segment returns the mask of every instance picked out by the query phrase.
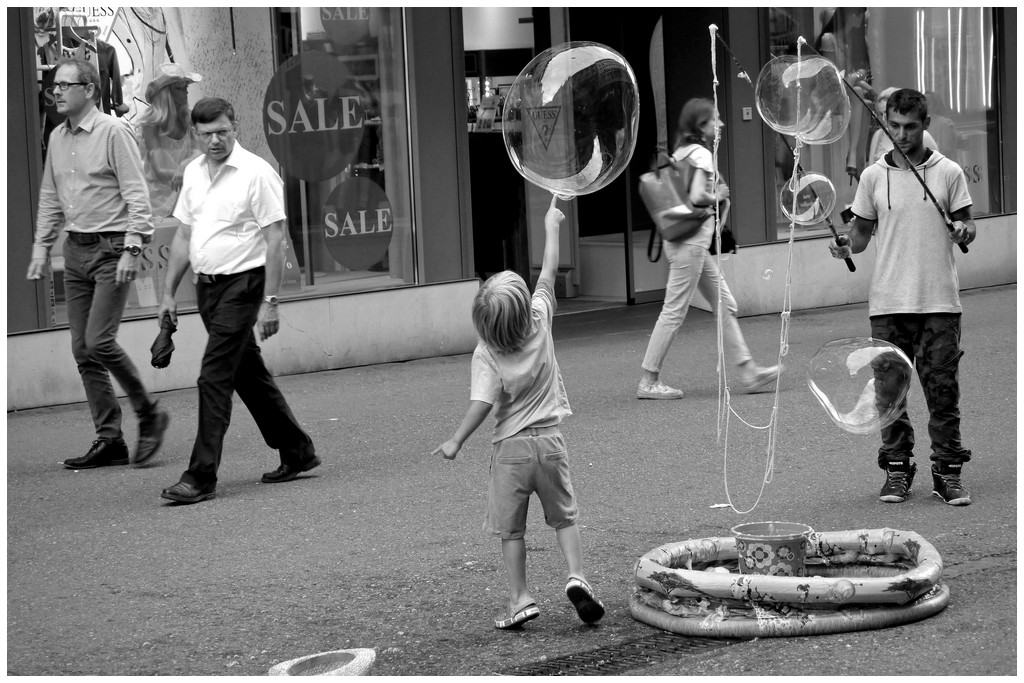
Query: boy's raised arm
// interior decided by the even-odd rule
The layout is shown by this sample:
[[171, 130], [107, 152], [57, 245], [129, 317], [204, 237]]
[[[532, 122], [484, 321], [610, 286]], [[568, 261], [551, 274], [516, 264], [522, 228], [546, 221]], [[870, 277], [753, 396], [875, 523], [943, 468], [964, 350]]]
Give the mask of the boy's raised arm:
[[553, 292], [559, 262], [559, 227], [565, 217], [562, 211], [557, 208], [556, 204], [558, 199], [557, 195], [553, 195], [551, 204], [545, 215], [545, 246], [541, 270], [538, 280], [538, 286], [542, 281], [546, 281]]

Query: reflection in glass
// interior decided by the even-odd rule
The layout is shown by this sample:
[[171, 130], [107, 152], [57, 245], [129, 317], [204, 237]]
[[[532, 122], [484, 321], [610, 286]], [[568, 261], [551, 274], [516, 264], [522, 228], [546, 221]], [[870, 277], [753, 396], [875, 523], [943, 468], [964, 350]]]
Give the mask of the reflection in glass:
[[[879, 101], [898, 88], [913, 88], [927, 95], [931, 120], [925, 144], [963, 167], [973, 202], [972, 213], [976, 216], [1001, 212], [1003, 203], [999, 178], [999, 125], [995, 89], [993, 13], [992, 8], [926, 8], [904, 7], [838, 8], [783, 7], [768, 9], [772, 56], [795, 54], [796, 38], [803, 36], [844, 74], [846, 82], [878, 112], [885, 105]], [[802, 149], [801, 166], [830, 178], [837, 191], [836, 214], [852, 203], [862, 170], [891, 145], [866, 108], [850, 94], [851, 118], [848, 130], [836, 143]], [[779, 194], [792, 174], [792, 156], [775, 134], [775, 191], [768, 194], [776, 204], [775, 214], [779, 240], [788, 236], [789, 222], [778, 203]], [[798, 234], [827, 234], [825, 225], [798, 227]], [[838, 228], [841, 222], [837, 214], [833, 218]]]

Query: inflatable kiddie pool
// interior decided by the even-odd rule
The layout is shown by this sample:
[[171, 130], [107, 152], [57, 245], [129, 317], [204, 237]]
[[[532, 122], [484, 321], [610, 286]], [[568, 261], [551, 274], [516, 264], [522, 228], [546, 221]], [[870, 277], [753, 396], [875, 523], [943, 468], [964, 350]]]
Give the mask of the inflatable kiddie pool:
[[949, 600], [949, 589], [941, 583], [942, 560], [935, 548], [917, 533], [887, 529], [809, 533], [805, 577], [739, 574], [735, 537], [697, 539], [663, 545], [641, 556], [635, 566], [636, 589], [630, 601], [630, 612], [635, 619], [670, 632], [694, 636], [743, 638], [812, 635], [890, 627], [929, 617], [945, 608]]

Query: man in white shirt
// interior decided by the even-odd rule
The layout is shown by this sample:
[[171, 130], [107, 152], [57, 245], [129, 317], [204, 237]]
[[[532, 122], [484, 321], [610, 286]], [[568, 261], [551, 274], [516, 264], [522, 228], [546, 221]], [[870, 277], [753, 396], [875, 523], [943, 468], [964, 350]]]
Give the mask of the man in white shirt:
[[167, 284], [158, 318], [168, 315], [176, 322], [175, 292], [189, 263], [199, 279], [196, 286], [199, 312], [209, 335], [199, 378], [199, 426], [188, 469], [177, 484], [162, 491], [162, 498], [181, 503], [194, 503], [214, 497], [224, 437], [230, 420], [233, 392], [237, 392], [252, 415], [269, 447], [280, 451], [280, 467], [263, 475], [263, 483], [284, 483], [321, 464], [310, 438], [298, 423], [264, 363], [252, 331], [255, 324], [262, 341], [279, 331], [278, 298], [284, 263], [284, 203], [282, 179], [266, 161], [242, 148], [236, 140], [237, 128], [233, 106], [221, 98], [203, 98], [191, 111], [192, 124], [205, 152], [185, 168], [182, 189], [173, 214], [181, 223], [175, 236], [168, 265]]

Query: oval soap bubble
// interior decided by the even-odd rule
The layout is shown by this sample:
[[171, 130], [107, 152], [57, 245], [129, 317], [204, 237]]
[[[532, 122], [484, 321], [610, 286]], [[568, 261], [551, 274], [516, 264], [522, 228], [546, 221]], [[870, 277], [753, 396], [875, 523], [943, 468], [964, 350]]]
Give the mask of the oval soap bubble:
[[[780, 206], [786, 217], [797, 224], [807, 226], [819, 223], [832, 214], [836, 200], [836, 191], [830, 179], [820, 174], [799, 172], [795, 177], [783, 183], [780, 193]], [[796, 205], [794, 214], [794, 193], [796, 197]]]
[[820, 56], [800, 57], [783, 55], [768, 62], [760, 71], [755, 89], [756, 106], [760, 115], [769, 126], [780, 133], [796, 137], [806, 144], [829, 144], [841, 138], [849, 124], [851, 113], [850, 102], [840, 73], [832, 62]]
[[594, 192], [608, 185], [626, 168], [634, 152], [639, 120], [639, 92], [633, 69], [619, 53], [599, 43], [574, 41], [549, 48], [535, 57], [518, 76], [506, 96], [502, 130], [505, 147], [514, 166], [527, 180], [565, 199]]
[[896, 346], [888, 342], [872, 338], [847, 338], [831, 341], [822, 346], [810, 361], [807, 378], [808, 386], [830, 417], [841, 429], [856, 434], [874, 433], [892, 424], [904, 411], [906, 397], [909, 392], [913, 367], [907, 355]]

